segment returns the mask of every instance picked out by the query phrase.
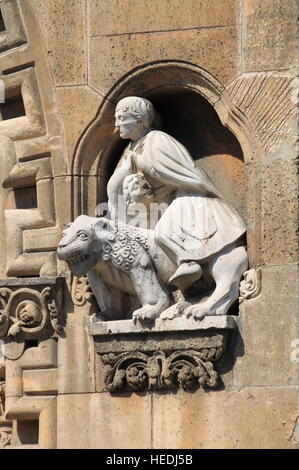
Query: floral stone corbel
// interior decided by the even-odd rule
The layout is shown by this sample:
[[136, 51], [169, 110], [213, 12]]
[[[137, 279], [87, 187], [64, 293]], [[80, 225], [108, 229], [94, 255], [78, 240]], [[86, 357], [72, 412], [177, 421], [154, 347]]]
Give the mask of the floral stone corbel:
[[150, 391], [183, 389], [190, 391], [201, 387], [205, 389], [216, 389], [222, 381], [215, 365], [222, 357], [225, 351], [229, 331], [237, 327], [233, 316], [209, 316], [200, 321], [181, 317], [156, 321], [155, 326], [147, 327], [139, 325], [130, 320], [100, 322], [91, 317], [88, 321], [89, 333], [93, 336], [95, 344], [98, 391], [120, 392], [150, 390]]

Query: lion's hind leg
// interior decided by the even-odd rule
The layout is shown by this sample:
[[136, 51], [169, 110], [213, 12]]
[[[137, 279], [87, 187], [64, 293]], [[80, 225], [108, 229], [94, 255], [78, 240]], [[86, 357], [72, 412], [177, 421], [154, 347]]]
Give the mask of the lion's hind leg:
[[247, 252], [245, 246], [234, 246], [225, 249], [214, 259], [209, 262], [209, 270], [216, 283], [215, 289], [211, 296], [205, 301], [191, 306], [186, 309], [186, 316], [192, 316], [197, 319], [201, 319], [207, 315], [226, 315], [231, 305], [237, 300], [239, 293], [239, 286], [242, 275], [247, 268], [248, 262]]

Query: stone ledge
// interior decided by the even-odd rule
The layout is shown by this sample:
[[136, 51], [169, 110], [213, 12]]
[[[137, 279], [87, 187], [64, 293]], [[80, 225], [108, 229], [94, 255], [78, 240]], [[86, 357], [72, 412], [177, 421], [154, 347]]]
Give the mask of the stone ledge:
[[52, 277], [39, 277], [17, 278], [14, 277], [10, 278], [0, 279], [0, 287], [17, 287], [38, 286], [51, 286], [56, 285], [63, 286], [65, 281], [65, 277], [60, 276], [54, 276]]
[[219, 330], [228, 329], [228, 330], [236, 328], [236, 321], [234, 316], [224, 315], [220, 316], [206, 316], [203, 320], [199, 321], [192, 318], [187, 319], [183, 316], [172, 319], [157, 319], [155, 324], [147, 326], [140, 323], [141, 322], [134, 323], [133, 320], [103, 321], [93, 322], [94, 317], [91, 317], [88, 322], [88, 333], [93, 336], [110, 335], [129, 334], [139, 333], [137, 334], [156, 333], [167, 331], [198, 331], [213, 329]]

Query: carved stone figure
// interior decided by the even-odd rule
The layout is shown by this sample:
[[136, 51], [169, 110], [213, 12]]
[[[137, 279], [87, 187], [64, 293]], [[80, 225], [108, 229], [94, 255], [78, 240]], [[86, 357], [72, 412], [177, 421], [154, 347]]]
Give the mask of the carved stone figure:
[[[129, 200], [127, 175], [137, 174], [142, 177], [146, 183], [142, 187], [149, 201], [156, 203], [164, 202], [169, 205], [155, 227], [149, 227], [154, 229], [156, 242], [168, 255], [178, 267], [169, 282], [181, 289], [200, 279], [202, 275], [201, 265], [209, 258], [241, 238], [247, 228], [235, 210], [223, 200], [221, 194], [204, 171], [195, 167], [195, 163], [185, 147], [169, 135], [152, 127], [155, 120], [155, 111], [151, 102], [141, 97], [126, 97], [117, 104], [115, 115], [121, 138], [132, 140], [121, 159], [120, 163], [110, 180], [107, 188], [112, 219], [119, 219], [118, 202], [125, 189], [126, 200]], [[132, 197], [136, 199], [136, 190], [133, 186]]]
[[[120, 291], [139, 298], [142, 308], [133, 308], [133, 317], [143, 320], [154, 319], [171, 305], [170, 291], [176, 289], [182, 290], [188, 302], [184, 304], [183, 313], [199, 319], [206, 315], [225, 314], [234, 301], [238, 299], [240, 278], [247, 267], [247, 255], [243, 238], [245, 226], [235, 209], [226, 202], [204, 171], [198, 169], [185, 147], [168, 134], [154, 129], [155, 111], [151, 102], [138, 96], [121, 99], [116, 108], [116, 125], [119, 129], [120, 137], [131, 141], [124, 153], [117, 168], [108, 183], [107, 188], [111, 221], [104, 219], [99, 220], [81, 216], [64, 232], [65, 236], [58, 248], [59, 258], [67, 260], [75, 275], [87, 274], [93, 292], [101, 308], [102, 318], [118, 318], [124, 306], [120, 299]], [[135, 207], [142, 208], [141, 220], [150, 223], [149, 228], [134, 227], [137, 218], [130, 218]], [[123, 202], [128, 209], [123, 215], [119, 208]], [[159, 204], [163, 204], [164, 212], [159, 220]], [[173, 310], [165, 314], [171, 319]], [[182, 313], [182, 308], [175, 312]], [[209, 297], [203, 301], [204, 295]]]
[[[58, 248], [58, 257], [68, 263], [73, 273], [77, 276], [87, 274], [90, 285], [100, 307], [102, 319], [119, 319], [124, 316], [123, 305], [119, 303], [119, 295], [114, 295], [114, 289], [129, 295], [137, 295], [141, 305], [133, 314], [134, 319], [151, 321], [158, 317], [162, 312], [167, 315], [168, 307], [174, 303], [171, 294], [172, 290], [170, 280], [177, 268], [176, 265], [160, 246], [156, 243], [154, 231], [130, 226], [120, 222], [117, 224], [105, 218], [94, 218], [83, 215], [77, 218], [63, 233], [63, 237]], [[247, 254], [244, 246], [225, 247], [217, 256], [211, 256], [207, 262], [203, 264], [202, 282], [208, 285], [212, 276], [216, 285], [213, 294], [205, 301], [199, 303], [196, 297], [187, 302], [182, 302], [183, 311], [187, 316], [191, 315], [200, 320], [205, 315], [225, 314], [229, 308], [238, 296], [239, 281], [247, 264]]]

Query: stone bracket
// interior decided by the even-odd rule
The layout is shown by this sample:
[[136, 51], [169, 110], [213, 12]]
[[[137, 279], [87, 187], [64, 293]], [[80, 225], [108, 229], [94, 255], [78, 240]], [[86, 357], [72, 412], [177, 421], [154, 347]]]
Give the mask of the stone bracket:
[[222, 357], [225, 351], [229, 331], [236, 327], [235, 318], [231, 316], [209, 316], [200, 321], [183, 317], [157, 322], [152, 328], [139, 324], [134, 324], [133, 320], [99, 322], [92, 318], [88, 320], [88, 331], [94, 337], [96, 360], [97, 391], [119, 392], [148, 390], [152, 391], [161, 390], [175, 390], [181, 387], [185, 390], [194, 390], [199, 388], [210, 389], [219, 387], [220, 377], [214, 366]]

